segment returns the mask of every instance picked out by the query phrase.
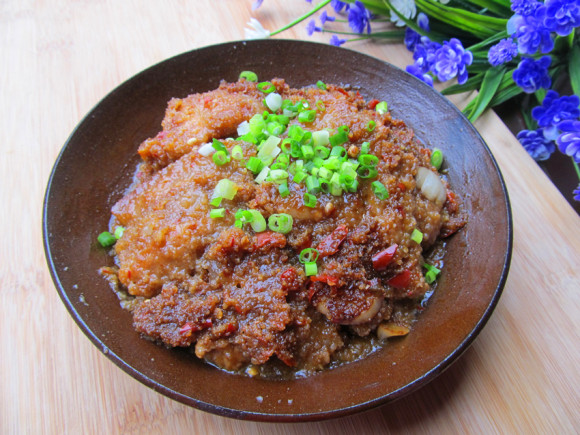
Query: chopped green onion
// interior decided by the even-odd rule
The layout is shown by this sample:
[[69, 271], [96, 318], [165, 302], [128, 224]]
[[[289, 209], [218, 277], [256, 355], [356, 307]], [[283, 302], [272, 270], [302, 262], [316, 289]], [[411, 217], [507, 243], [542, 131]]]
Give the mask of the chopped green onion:
[[255, 181], [257, 184], [260, 184], [264, 182], [268, 176], [270, 172], [270, 168], [268, 166], [264, 166], [256, 178]]
[[374, 120], [370, 120], [367, 125], [367, 130], [370, 132], [374, 131], [374, 130], [376, 126], [376, 122]]
[[116, 243], [116, 239], [114, 235], [107, 231], [100, 233], [97, 238], [98, 242], [104, 247], [108, 247], [112, 246]]
[[316, 262], [319, 256], [319, 252], [317, 249], [313, 248], [305, 248], [300, 252], [299, 257], [299, 261], [304, 264], [313, 262], [314, 263]]
[[344, 148], [340, 146], [333, 146], [332, 150], [331, 151], [330, 156], [334, 156], [342, 158], [346, 158], [347, 154], [347, 150]]
[[275, 112], [279, 110], [282, 104], [283, 100], [282, 98], [278, 93], [272, 92], [267, 95], [265, 99], [266, 104], [269, 109], [273, 112]]
[[244, 78], [245, 79], [248, 81], [253, 82], [257, 82], [258, 78], [257, 74], [251, 71], [242, 71], [239, 76], [240, 79]]
[[274, 169], [269, 172], [269, 178], [274, 182], [278, 184], [282, 183], [283, 182], [287, 179], [289, 175], [287, 171], [282, 169]]
[[325, 83], [320, 80], [318, 80], [316, 84], [319, 89], [323, 90], [327, 90], [327, 87]]
[[291, 125], [288, 129], [288, 137], [293, 140], [300, 142], [302, 139], [304, 135], [305, 131], [298, 125]]
[[219, 207], [220, 203], [221, 205], [222, 197], [216, 197], [211, 199], [210, 204], [211, 205], [215, 207]]
[[123, 226], [117, 226], [115, 229], [114, 234], [113, 234], [116, 239], [120, 239], [123, 236], [125, 229]]
[[370, 151], [370, 143], [368, 142], [363, 142], [361, 146], [360, 153], [363, 154], [368, 154]]
[[270, 82], [268, 81], [264, 81], [266, 82], [262, 82], [257, 85], [257, 88], [264, 93], [269, 94], [275, 91], [276, 89], [274, 85]]
[[302, 145], [301, 148], [302, 156], [305, 158], [303, 159], [309, 160], [313, 158], [314, 156], [314, 151], [311, 145]]
[[438, 170], [439, 170], [442, 164], [443, 160], [443, 155], [442, 151], [436, 148], [435, 148], [432, 153], [431, 158], [431, 164]]
[[283, 197], [287, 197], [290, 193], [287, 182], [282, 182], [284, 183], [279, 184], [278, 188], [280, 196]]
[[266, 228], [267, 226], [266, 221], [262, 214], [257, 210], [252, 209], [247, 211], [252, 215], [252, 219], [250, 222], [250, 224], [252, 228], [255, 232], [263, 232]]
[[423, 233], [415, 228], [412, 233], [411, 236], [411, 241], [412, 239], [415, 243], [419, 244], [422, 242], [423, 238]]
[[224, 198], [230, 200], [232, 200], [237, 192], [238, 186], [233, 182], [227, 179], [221, 179], [217, 184], [215, 188], [212, 196], [212, 200], [218, 198]]
[[223, 218], [225, 215], [225, 208], [220, 208], [218, 209], [214, 209], [210, 210], [210, 218], [214, 219], [217, 218]]
[[382, 114], [386, 114], [388, 110], [388, 106], [387, 102], [383, 101], [379, 103], [375, 106], [376, 113], [377, 112], [382, 115]]
[[281, 139], [275, 136], [269, 136], [260, 146], [257, 157], [264, 162], [268, 158], [272, 158], [272, 162], [282, 150], [277, 146], [281, 141]]
[[329, 141], [332, 146], [335, 147], [343, 144], [347, 142], [348, 142], [348, 134], [347, 132], [343, 130], [339, 130], [337, 133], [329, 137]]
[[219, 150], [214, 153], [212, 157], [213, 160], [216, 165], [221, 166], [222, 166], [230, 161], [225, 151], [221, 150]]
[[326, 193], [330, 192], [330, 184], [328, 180], [323, 178], [319, 178], [320, 187], [320, 191], [324, 193]]
[[319, 111], [322, 112], [326, 111], [326, 108], [324, 102], [320, 100], [319, 99], [316, 103], [316, 106]]
[[305, 192], [303, 198], [304, 205], [311, 208], [315, 208], [316, 207], [317, 199], [315, 195]]
[[294, 176], [293, 181], [298, 184], [300, 184], [303, 180], [307, 178], [308, 174], [301, 170], [299, 172], [298, 170]]
[[314, 149], [315, 156], [321, 159], [325, 159], [329, 157], [330, 151], [331, 150], [323, 146], [316, 146]]
[[351, 184], [346, 186], [347, 191], [353, 193], [357, 191], [359, 183], [359, 181], [355, 179]]
[[372, 167], [376, 166], [378, 164], [379, 160], [377, 156], [370, 154], [360, 154], [358, 158], [358, 163], [359, 161], [361, 165]]
[[306, 276], [313, 276], [317, 275], [318, 271], [317, 264], [313, 262], [311, 263], [306, 263], [305, 266], [305, 272]]
[[313, 122], [316, 118], [316, 111], [314, 110], [307, 110], [300, 112], [298, 116], [298, 121], [304, 123], [309, 123]]
[[320, 167], [318, 172], [318, 176], [322, 178], [327, 180], [331, 180], [332, 176], [333, 176], [333, 172], [324, 167]]
[[268, 222], [268, 226], [272, 231], [281, 233], [286, 234], [291, 231], [293, 224], [293, 219], [291, 215], [284, 213], [280, 213], [278, 214], [274, 214], [269, 217]]
[[324, 167], [329, 170], [336, 171], [340, 169], [342, 164], [342, 159], [339, 157], [335, 155], [336, 156], [331, 156], [324, 161], [323, 167]]
[[378, 172], [376, 168], [367, 166], [362, 166], [362, 165], [356, 169], [356, 172], [360, 178], [375, 178], [378, 174]]
[[240, 145], [235, 145], [232, 149], [231, 154], [233, 159], [234, 158], [236, 160], [242, 160], [243, 158], [243, 151]]
[[287, 154], [280, 154], [276, 160], [276, 163], [283, 165], [286, 169], [288, 167], [290, 160]]
[[387, 199], [389, 197], [389, 193], [386, 187], [379, 181], [374, 181], [371, 185], [372, 189], [374, 193], [377, 197], [378, 199], [383, 200]]
[[427, 271], [425, 275], [425, 279], [428, 284], [432, 284], [436, 279], [439, 274], [440, 274], [441, 270], [436, 267], [431, 265], [427, 263], [423, 263], [423, 267], [427, 269]]
[[308, 131], [305, 131], [301, 141], [302, 146], [303, 145], [307, 145], [312, 146], [313, 144], [313, 137], [312, 132]]
[[246, 168], [253, 172], [254, 174], [258, 173], [263, 169], [264, 165], [260, 159], [256, 157], [252, 156], [248, 161], [246, 165]]
[[306, 180], [306, 186], [308, 191], [313, 194], [316, 194], [320, 192], [320, 183], [317, 177], [310, 175]]
[[329, 132], [326, 130], [319, 130], [321, 131], [316, 131], [312, 133], [313, 144], [315, 147], [322, 146], [329, 144]]

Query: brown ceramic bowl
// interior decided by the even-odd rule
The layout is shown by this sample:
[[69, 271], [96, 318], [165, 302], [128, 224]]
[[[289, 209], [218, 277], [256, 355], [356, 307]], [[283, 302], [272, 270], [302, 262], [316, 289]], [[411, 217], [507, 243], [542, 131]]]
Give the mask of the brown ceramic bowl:
[[[476, 130], [454, 106], [437, 92], [403, 71], [372, 57], [333, 46], [297, 41], [264, 40], [249, 42], [236, 42], [203, 48], [171, 58], [140, 73], [111, 92], [84, 118], [69, 138], [57, 160], [48, 184], [44, 206], [44, 240], [47, 259], [57, 289], [68, 310], [85, 334], [115, 363], [132, 376], [160, 393], [197, 408], [224, 416], [263, 421], [306, 421], [342, 416], [390, 402], [421, 387], [441, 373], [469, 346], [489, 318], [498, 300], [508, 272], [512, 243], [511, 215], [506, 189], [494, 158]], [[138, 161], [137, 148], [141, 141], [158, 133], [168, 99], [217, 88], [221, 79], [235, 81], [242, 70], [253, 70], [263, 79], [282, 77], [293, 87], [309, 85], [318, 81], [357, 86], [366, 99], [375, 98], [388, 101], [393, 116], [404, 120], [428, 146], [443, 149], [453, 189], [462, 197], [469, 216], [468, 225], [451, 239], [437, 290], [410, 335], [387, 346], [363, 360], [304, 379], [281, 381], [255, 379], [226, 373], [206, 364], [183, 350], [170, 350], [143, 339], [133, 330], [131, 314], [121, 309], [117, 297], [96, 271], [113, 260], [96, 242], [97, 236], [108, 224], [111, 208], [131, 181], [131, 176]]]

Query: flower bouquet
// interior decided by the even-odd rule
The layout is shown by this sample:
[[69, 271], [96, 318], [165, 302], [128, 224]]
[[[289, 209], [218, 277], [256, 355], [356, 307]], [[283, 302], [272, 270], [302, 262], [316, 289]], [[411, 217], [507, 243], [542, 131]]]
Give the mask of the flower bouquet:
[[[412, 55], [412, 62], [406, 67], [406, 71], [432, 86], [435, 79], [440, 82], [457, 81], [441, 91], [445, 95], [478, 90], [477, 94], [464, 109], [465, 114], [473, 123], [486, 109], [514, 100], [518, 101], [527, 128], [517, 133], [517, 138], [529, 154], [537, 161], [547, 160], [557, 149], [570, 158], [580, 181], [580, 39], [574, 32], [580, 25], [580, 0], [412, 0], [322, 0], [305, 14], [278, 30], [270, 32], [263, 28], [257, 19], [252, 18], [246, 31], [246, 38], [252, 39], [272, 36], [305, 21], [308, 34], [316, 32], [331, 33], [329, 43], [338, 46], [357, 40], [386, 38], [403, 40]], [[580, 201], [580, 183], [573, 194], [576, 201]], [[257, 0], [252, 9], [260, 7], [264, 0]], [[385, 21], [392, 23], [385, 31]]]

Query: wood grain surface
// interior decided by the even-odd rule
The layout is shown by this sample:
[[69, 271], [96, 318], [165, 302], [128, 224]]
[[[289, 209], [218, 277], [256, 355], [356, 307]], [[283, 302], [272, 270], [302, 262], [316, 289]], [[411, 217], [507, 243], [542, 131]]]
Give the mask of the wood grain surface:
[[[498, 307], [476, 342], [452, 367], [425, 388], [390, 405], [350, 417], [318, 423], [270, 424], [231, 420], [195, 410], [160, 395], [128, 376], [98, 351], [80, 331], [62, 304], [50, 278], [43, 251], [41, 225], [43, 195], [52, 165], [71, 130], [102, 97], [121, 82], [149, 66], [181, 52], [216, 43], [243, 38], [243, 25], [252, 15], [251, 0], [1, 0], [0, 7], [1, 100], [0, 217], [3, 231], [0, 249], [0, 433], [217, 433], [256, 434], [499, 433], [577, 433], [580, 429], [580, 273], [580, 219], [494, 113], [488, 113], [475, 124], [494, 153], [507, 183], [514, 215], [514, 250], [510, 274]], [[267, 0], [254, 14], [269, 29], [277, 28], [311, 7], [304, 1]], [[349, 47], [404, 67], [412, 58], [401, 44], [361, 41]], [[281, 35], [286, 38], [308, 39], [303, 25]], [[327, 42], [329, 35], [317, 35], [314, 39]]]

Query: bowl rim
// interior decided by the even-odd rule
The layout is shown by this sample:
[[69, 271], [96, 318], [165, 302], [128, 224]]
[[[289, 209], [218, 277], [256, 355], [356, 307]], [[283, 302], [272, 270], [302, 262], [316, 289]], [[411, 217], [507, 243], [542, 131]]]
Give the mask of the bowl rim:
[[[356, 55], [370, 58], [411, 77], [412, 75], [392, 64], [379, 58], [349, 48], [333, 47], [323, 43], [289, 39], [269, 39], [256, 41], [240, 40], [202, 46], [164, 59], [132, 75], [117, 85], [98, 101], [78, 122], [64, 143], [55, 160], [48, 179], [43, 200], [42, 225], [42, 234], [45, 257], [54, 284], [59, 295], [67, 310], [78, 326], [94, 345], [114, 364], [132, 377], [153, 390], [179, 402], [203, 411], [230, 418], [245, 420], [267, 422], [311, 422], [337, 418], [372, 409], [399, 399], [421, 388], [441, 374], [466, 351], [479, 334], [490, 318], [502, 294], [509, 272], [513, 247], [513, 216], [508, 191], [503, 176], [495, 158], [481, 134], [457, 107], [448, 99], [441, 95], [442, 99], [450, 110], [461, 116], [464, 124], [477, 137], [491, 161], [498, 177], [506, 208], [507, 238], [506, 251], [503, 257], [503, 268], [493, 295], [481, 317], [461, 343], [441, 361], [420, 377], [387, 394], [365, 402], [332, 410], [304, 413], [263, 413], [230, 408], [202, 401], [176, 391], [156, 381], [133, 367], [108, 348], [106, 344], [95, 334], [75, 308], [56, 271], [49, 238], [48, 217], [48, 206], [56, 172], [66, 150], [78, 131], [102, 103], [124, 88], [130, 85], [141, 76], [165, 63], [187, 57], [204, 50], [231, 47], [237, 44], [307, 44], [348, 51]], [[433, 89], [415, 77], [418, 86], [423, 86], [431, 92]]]

